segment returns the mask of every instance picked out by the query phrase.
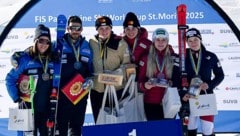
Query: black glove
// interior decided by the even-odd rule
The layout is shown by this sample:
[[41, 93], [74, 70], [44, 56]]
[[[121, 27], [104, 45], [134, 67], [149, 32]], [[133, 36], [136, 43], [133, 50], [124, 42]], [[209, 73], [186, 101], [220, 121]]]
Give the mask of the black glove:
[[18, 99], [13, 102], [15, 103], [21, 103], [23, 100], [20, 98], [18, 98]]

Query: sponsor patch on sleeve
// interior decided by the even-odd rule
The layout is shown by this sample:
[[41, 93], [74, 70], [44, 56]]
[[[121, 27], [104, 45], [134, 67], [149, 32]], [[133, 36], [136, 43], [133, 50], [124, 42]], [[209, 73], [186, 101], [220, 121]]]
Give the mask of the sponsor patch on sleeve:
[[140, 42], [139, 46], [145, 49], [146, 49], [147, 46], [145, 44], [141, 43]]
[[81, 61], [86, 62], [90, 61], [88, 60], [90, 59], [84, 56], [81, 56]]

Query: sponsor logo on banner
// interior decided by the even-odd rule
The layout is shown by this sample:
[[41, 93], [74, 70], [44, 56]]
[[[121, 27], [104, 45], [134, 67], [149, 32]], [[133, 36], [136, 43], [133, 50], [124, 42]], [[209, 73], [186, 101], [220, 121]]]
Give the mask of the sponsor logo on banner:
[[201, 32], [199, 33], [204, 34], [214, 34], [214, 32], [210, 29], [203, 29], [199, 31]]
[[240, 60], [240, 56], [229, 56], [228, 59], [229, 60], [233, 62], [239, 62]]
[[112, 3], [114, 1], [112, 0], [98, 0], [98, 3]]
[[210, 46], [212, 45], [209, 43], [203, 43], [205, 47]]
[[220, 33], [223, 34], [229, 33], [233, 33], [232, 30], [228, 29], [220, 29]]
[[240, 77], [240, 73], [236, 73], [236, 76], [237, 78]]
[[238, 100], [236, 99], [224, 99], [223, 102], [223, 104], [238, 104]]
[[151, 2], [151, 0], [132, 0], [132, 2]]
[[238, 94], [240, 93], [236, 91], [227, 91], [229, 92], [221, 93], [216, 93], [216, 98], [218, 99], [217, 102], [218, 102], [217, 104], [218, 110], [240, 110], [240, 98]]
[[4, 78], [3, 80], [2, 78], [0, 81], [0, 84], [4, 84], [5, 82]]
[[19, 48], [11, 48], [13, 49], [6, 48], [8, 49], [4, 49], [0, 50], [0, 53], [3, 53], [10, 54], [14, 52], [22, 50]]
[[240, 87], [226, 87], [226, 89], [225, 87], [226, 91], [239, 91], [240, 89]]
[[5, 38], [9, 40], [14, 40], [19, 39], [19, 36], [17, 35], [9, 35]]
[[0, 69], [2, 69], [6, 68], [6, 65], [4, 64], [0, 64]]
[[219, 45], [219, 47], [222, 47], [226, 48], [231, 47], [229, 48], [234, 47], [239, 47], [240, 45], [240, 44], [236, 42], [232, 42], [230, 43], [224, 43]]

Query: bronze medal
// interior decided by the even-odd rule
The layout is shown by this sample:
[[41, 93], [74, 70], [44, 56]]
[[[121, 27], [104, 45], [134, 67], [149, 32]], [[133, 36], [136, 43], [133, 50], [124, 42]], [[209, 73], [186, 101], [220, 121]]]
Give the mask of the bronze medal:
[[49, 80], [50, 78], [50, 77], [48, 73], [43, 73], [42, 75], [42, 79], [45, 81]]
[[75, 62], [74, 64], [74, 68], [77, 70], [79, 70], [80, 69], [82, 65], [81, 62]]

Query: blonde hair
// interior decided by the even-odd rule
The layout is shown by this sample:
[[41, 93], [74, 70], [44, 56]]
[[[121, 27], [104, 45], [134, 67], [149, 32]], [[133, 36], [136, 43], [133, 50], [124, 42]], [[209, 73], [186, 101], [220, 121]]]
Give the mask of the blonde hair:
[[[156, 60], [157, 56], [157, 50], [154, 45], [154, 43], [153, 43], [150, 48], [150, 49], [147, 60], [147, 69], [146, 76], [149, 78], [155, 77], [154, 76], [157, 72], [157, 64]], [[167, 45], [165, 50], [164, 57], [165, 65], [164, 69], [166, 74], [166, 79], [171, 79], [172, 76], [173, 64], [174, 63], [172, 58], [171, 53], [169, 49], [169, 45]]]

